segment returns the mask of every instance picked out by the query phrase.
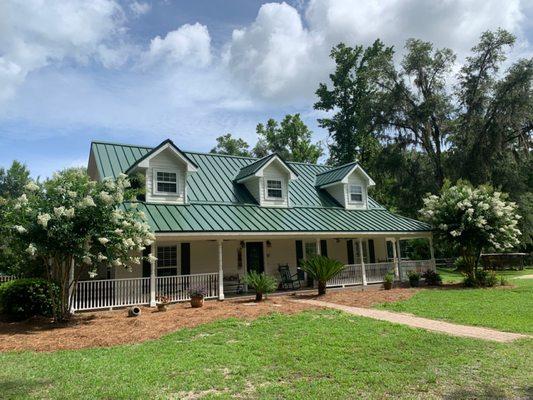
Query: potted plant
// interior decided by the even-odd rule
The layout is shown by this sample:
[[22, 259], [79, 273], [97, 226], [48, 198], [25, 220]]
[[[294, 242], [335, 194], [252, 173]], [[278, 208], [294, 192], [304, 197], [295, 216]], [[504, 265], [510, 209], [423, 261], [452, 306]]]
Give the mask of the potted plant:
[[204, 303], [204, 299], [207, 294], [207, 289], [203, 286], [194, 286], [189, 289], [189, 294], [191, 301], [191, 307], [194, 308], [198, 308], [202, 307]]
[[419, 272], [413, 271], [408, 271], [407, 275], [409, 280], [410, 286], [413, 287], [418, 287], [420, 281], [421, 275]]
[[390, 290], [392, 287], [394, 279], [394, 275], [392, 272], [388, 272], [384, 277], [384, 289], [386, 290]]
[[160, 296], [156, 297], [156, 304], [158, 311], [162, 312], [163, 311], [167, 311], [168, 307], [168, 306], [170, 303], [170, 298], [166, 296]]

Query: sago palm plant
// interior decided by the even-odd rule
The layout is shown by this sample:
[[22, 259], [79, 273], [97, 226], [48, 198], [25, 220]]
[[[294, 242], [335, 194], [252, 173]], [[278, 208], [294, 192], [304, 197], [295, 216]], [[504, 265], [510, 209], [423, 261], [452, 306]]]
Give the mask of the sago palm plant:
[[255, 271], [250, 271], [245, 277], [246, 284], [254, 289], [256, 293], [256, 302], [262, 301], [264, 295], [271, 293], [275, 291], [278, 285], [278, 283], [275, 278], [264, 273], [258, 273]]
[[326, 285], [327, 281], [333, 278], [341, 272], [345, 268], [344, 264], [339, 261], [322, 256], [317, 256], [305, 261], [301, 264], [301, 268], [310, 276], [315, 280], [318, 281], [318, 294], [323, 296], [326, 292]]

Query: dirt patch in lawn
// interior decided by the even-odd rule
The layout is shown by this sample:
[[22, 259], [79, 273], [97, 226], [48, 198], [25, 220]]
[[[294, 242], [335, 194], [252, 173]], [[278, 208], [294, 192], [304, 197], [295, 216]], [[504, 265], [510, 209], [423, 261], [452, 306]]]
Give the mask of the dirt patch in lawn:
[[[249, 299], [228, 299], [222, 302], [216, 301], [206, 301], [203, 308], [194, 309], [187, 303], [180, 303], [169, 306], [168, 312], [160, 312], [148, 307], [141, 307], [141, 316], [132, 318], [127, 317], [127, 309], [82, 313], [76, 314], [69, 324], [52, 324], [48, 319], [36, 318], [21, 322], [0, 322], [0, 351], [19, 351], [23, 350], [46, 351], [100, 347], [107, 347], [122, 344], [135, 343], [158, 338], [168, 333], [184, 328], [189, 328], [213, 321], [232, 317], [249, 320], [275, 312], [291, 314], [320, 307], [293, 301], [300, 298], [313, 299], [318, 297], [313, 294], [299, 294], [295, 295], [273, 296], [261, 303], [255, 303]], [[364, 291], [345, 289], [346, 290], [331, 291], [318, 299], [358, 307], [369, 307], [378, 303], [402, 300], [415, 294], [415, 289], [394, 289], [390, 291], [368, 289]]]

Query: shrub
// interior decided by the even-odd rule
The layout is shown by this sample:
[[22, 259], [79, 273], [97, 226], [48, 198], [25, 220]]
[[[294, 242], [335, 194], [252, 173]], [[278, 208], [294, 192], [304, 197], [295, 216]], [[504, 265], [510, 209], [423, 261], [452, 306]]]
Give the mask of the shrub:
[[436, 272], [432, 270], [428, 270], [422, 274], [422, 279], [423, 277], [427, 285], [432, 286], [438, 286], [442, 284], [442, 277]]
[[408, 275], [409, 282], [411, 287], [418, 287], [421, 276], [422, 275], [418, 272], [414, 271], [408, 271], [407, 275]]
[[245, 282], [255, 290], [256, 294], [256, 301], [262, 301], [263, 298], [263, 294], [268, 294], [274, 292], [278, 286], [278, 282], [275, 278], [264, 273], [258, 273], [255, 271], [250, 271], [245, 277]]
[[[34, 316], [53, 316], [53, 304], [50, 295], [50, 283], [44, 279], [36, 278], [27, 278], [10, 281], [0, 285], [0, 312], [13, 320], [22, 320]], [[56, 292], [57, 297], [59, 290], [57, 285], [53, 284], [51, 289]]]
[[327, 281], [333, 278], [341, 272], [345, 268], [344, 264], [339, 261], [323, 256], [316, 256], [302, 263], [301, 268], [311, 277], [318, 282], [318, 294], [322, 295], [326, 293], [326, 287]]
[[479, 270], [474, 273], [476, 274], [470, 274], [466, 275], [463, 281], [464, 287], [493, 287], [497, 285], [501, 281], [501, 277], [498, 277], [495, 271], [489, 270]]
[[505, 286], [509, 284], [508, 280], [505, 276], [501, 275], [499, 277], [499, 283], [501, 286]]

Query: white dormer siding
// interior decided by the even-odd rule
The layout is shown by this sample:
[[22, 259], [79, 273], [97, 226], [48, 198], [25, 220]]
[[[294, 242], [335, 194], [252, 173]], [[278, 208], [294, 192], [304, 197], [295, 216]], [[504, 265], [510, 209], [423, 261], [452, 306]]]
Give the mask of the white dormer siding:
[[[156, 203], [166, 203], [181, 204], [185, 203], [186, 191], [186, 164], [177, 158], [170, 149], [165, 149], [148, 161], [148, 168], [146, 168], [146, 201]], [[157, 191], [157, 175], [158, 171], [162, 174], [175, 174], [177, 180], [176, 185], [177, 190], [175, 194]]]
[[[343, 180], [325, 187], [325, 188], [334, 199], [347, 209], [368, 209], [368, 187], [373, 185], [373, 181], [369, 181], [368, 177], [360, 169], [355, 169]], [[351, 192], [352, 188], [360, 188], [361, 199], [360, 201], [352, 199]], [[359, 192], [359, 189], [354, 191]]]

